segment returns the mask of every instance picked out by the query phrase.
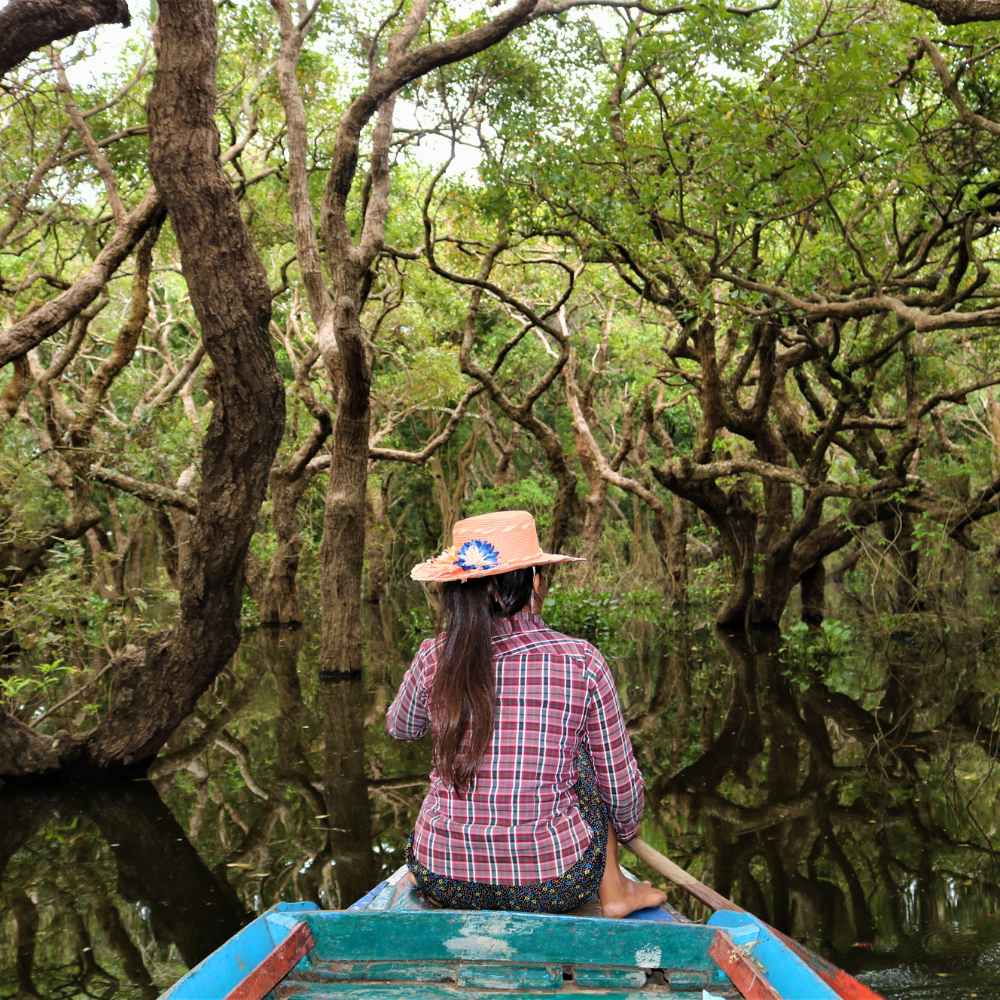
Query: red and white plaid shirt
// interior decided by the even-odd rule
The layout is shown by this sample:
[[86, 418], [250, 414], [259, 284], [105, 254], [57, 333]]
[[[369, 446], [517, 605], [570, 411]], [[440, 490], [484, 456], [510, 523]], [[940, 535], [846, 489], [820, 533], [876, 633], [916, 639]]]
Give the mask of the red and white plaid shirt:
[[[636, 836], [643, 807], [643, 783], [624, 723], [612, 673], [598, 650], [586, 641], [568, 637], [547, 627], [538, 615], [522, 612], [494, 623], [493, 646], [496, 687], [494, 732], [479, 768], [466, 792], [460, 796], [433, 771], [414, 832], [414, 854], [433, 873], [463, 880], [499, 884], [524, 884], [560, 876], [580, 858], [592, 835], [580, 813], [573, 787], [577, 777], [574, 757], [582, 746], [590, 750], [601, 796], [621, 842]], [[429, 699], [443, 635], [422, 643], [387, 714], [387, 731], [397, 739], [419, 739], [429, 727]]]

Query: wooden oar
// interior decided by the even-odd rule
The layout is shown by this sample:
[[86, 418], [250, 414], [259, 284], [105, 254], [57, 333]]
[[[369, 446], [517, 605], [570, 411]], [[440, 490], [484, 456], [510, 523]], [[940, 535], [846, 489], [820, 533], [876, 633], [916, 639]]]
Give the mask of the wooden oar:
[[[682, 888], [695, 898], [715, 910], [728, 910], [740, 912], [748, 912], [691, 875], [660, 852], [646, 843], [640, 837], [623, 844], [648, 866]], [[850, 975], [814, 953], [796, 941], [769, 925], [765, 925], [773, 933], [833, 989], [843, 1000], [884, 1000], [880, 996]]]

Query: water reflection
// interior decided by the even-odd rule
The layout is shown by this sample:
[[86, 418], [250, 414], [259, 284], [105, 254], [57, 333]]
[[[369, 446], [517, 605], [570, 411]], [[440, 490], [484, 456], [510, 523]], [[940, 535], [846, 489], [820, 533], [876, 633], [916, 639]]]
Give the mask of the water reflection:
[[[838, 673], [781, 656], [776, 636], [717, 636], [730, 669], [699, 670], [690, 679], [696, 704], [700, 693], [705, 717], [722, 721], [704, 726], [682, 757], [657, 755], [652, 761], [650, 800], [656, 804], [655, 826], [664, 846], [724, 894], [801, 940], [810, 942], [851, 970], [918, 961], [943, 973], [984, 953], [1000, 934], [1000, 854], [995, 843], [1000, 746], [996, 731], [962, 721], [970, 701], [982, 708], [986, 694], [951, 690], [951, 699], [941, 701], [940, 675], [965, 668], [943, 653], [929, 663], [912, 648], [884, 656], [877, 670], [864, 658]], [[939, 982], [935, 996], [964, 995]], [[660, 747], [668, 742], [653, 732], [650, 738]], [[973, 981], [985, 984], [986, 971]]]
[[[866, 645], [836, 663], [780, 650], [775, 636], [747, 640], [703, 631], [646, 629], [619, 675], [627, 716], [648, 780], [650, 808], [644, 835], [718, 890], [853, 970], [870, 969], [873, 984], [889, 996], [982, 997], [1000, 994], [1000, 868], [996, 843], [999, 743], [990, 711], [996, 696], [990, 646], [965, 643], [961, 655], [938, 643]], [[368, 674], [318, 677], [313, 639], [304, 631], [258, 632], [170, 744], [147, 781], [109, 787], [2, 793], [0, 819], [0, 995], [153, 997], [254, 914], [279, 899], [312, 899], [327, 907], [346, 904], [399, 864], [423, 793], [429, 748], [388, 739], [381, 724], [385, 706], [406, 662], [397, 635], [399, 615], [376, 618], [367, 651]]]
[[324, 756], [324, 780], [331, 848], [335, 860], [334, 873], [338, 903], [342, 908], [360, 897], [377, 881], [377, 868], [373, 850], [371, 805], [367, 784], [365, 741], [366, 692], [360, 671], [325, 677], [321, 683], [319, 700], [325, 725]]
[[0, 837], [0, 889], [7, 914], [4, 941], [13, 943], [13, 970], [4, 968], [3, 988], [27, 996], [114, 996], [124, 984], [137, 996], [152, 997], [159, 993], [151, 967], [168, 976], [193, 964], [232, 935], [250, 916], [230, 882], [207, 866], [155, 789], [144, 781], [121, 786], [71, 790], [63, 788], [20, 792], [3, 797], [4, 832]]

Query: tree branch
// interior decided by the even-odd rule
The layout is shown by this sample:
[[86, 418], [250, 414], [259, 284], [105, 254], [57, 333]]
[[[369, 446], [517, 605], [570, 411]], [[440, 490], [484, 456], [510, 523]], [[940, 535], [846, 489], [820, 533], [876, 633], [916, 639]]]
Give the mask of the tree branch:
[[331, 304], [325, 285], [308, 187], [308, 167], [307, 160], [308, 138], [304, 105], [296, 74], [296, 68], [304, 40], [304, 28], [293, 24], [288, 0], [271, 0], [280, 25], [281, 45], [277, 65], [279, 91], [285, 116], [288, 163], [288, 188], [295, 232], [298, 264], [307, 295], [311, 317], [318, 331], [323, 325]]
[[100, 406], [114, 381], [133, 357], [149, 313], [149, 285], [153, 251], [159, 232], [159, 226], [155, 225], [141, 242], [136, 257], [136, 271], [133, 278], [129, 313], [110, 354], [97, 369], [86, 388], [80, 410], [70, 429], [71, 440], [78, 447], [90, 439]]
[[110, 164], [102, 149], [98, 145], [78, 106], [74, 100], [72, 90], [62, 61], [58, 51], [53, 48], [50, 52], [50, 58], [57, 75], [58, 88], [62, 95], [67, 114], [82, 142], [95, 169], [101, 177], [117, 228], [126, 226], [125, 209], [118, 191], [116, 179]]
[[932, 12], [943, 25], [955, 25], [976, 22], [1000, 20], [1000, 0], [901, 0], [907, 4]]
[[127, 28], [130, 23], [130, 14], [125, 0], [10, 0], [0, 11], [0, 77], [24, 60], [33, 52], [55, 41], [102, 24], [120, 24]]
[[142, 200], [125, 218], [125, 225], [117, 229], [90, 266], [75, 280], [70, 288], [30, 313], [0, 333], [0, 369], [15, 358], [24, 354], [60, 329], [98, 296], [119, 266], [131, 253], [148, 230], [161, 223], [166, 213], [154, 187], [150, 188]]
[[468, 389], [453, 411], [444, 427], [426, 442], [423, 448], [418, 453], [398, 449], [373, 447], [369, 449], [369, 457], [373, 460], [384, 460], [399, 461], [414, 464], [422, 464], [444, 444], [448, 441], [463, 417], [469, 403], [484, 390], [484, 385], [478, 384]]
[[[994, 135], [1000, 135], [1000, 124], [971, 110], [965, 100], [940, 51], [928, 37], [920, 37], [917, 41], [915, 55], [917, 60], [922, 52], [928, 56], [941, 82], [945, 94], [955, 107], [961, 119], [965, 124], [988, 131]], [[982, 0], [976, 0], [976, 5], [988, 6], [994, 9], [993, 17], [980, 19], [989, 20], [1000, 17], [1000, 0], [995, 5], [982, 3]], [[964, 23], [960, 21], [946, 21], [943, 23]]]
[[197, 500], [188, 494], [162, 485], [139, 480], [99, 464], [95, 464], [90, 467], [90, 472], [95, 480], [137, 497], [145, 502], [157, 507], [167, 507], [180, 509], [190, 514], [196, 514], [198, 509]]

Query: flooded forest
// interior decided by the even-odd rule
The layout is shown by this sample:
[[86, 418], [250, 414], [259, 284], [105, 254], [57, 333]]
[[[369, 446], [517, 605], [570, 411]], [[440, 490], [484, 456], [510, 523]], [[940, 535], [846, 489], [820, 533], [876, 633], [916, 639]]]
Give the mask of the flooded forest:
[[343, 0], [7, 0], [0, 8], [0, 998], [154, 998], [257, 914], [281, 899], [344, 908], [401, 865], [427, 783], [431, 747], [389, 739], [384, 713], [419, 644], [439, 627], [437, 593], [410, 580], [410, 567], [438, 552], [456, 519], [506, 508], [533, 513], [546, 550], [584, 558], [544, 572], [546, 623], [597, 645], [611, 664], [647, 791], [642, 837], [724, 895], [843, 966], [888, 998], [1000, 997], [1000, 99], [1000, 10], [989, 0], [779, 0], [758, 4], [577, 0], [347, 2]]

